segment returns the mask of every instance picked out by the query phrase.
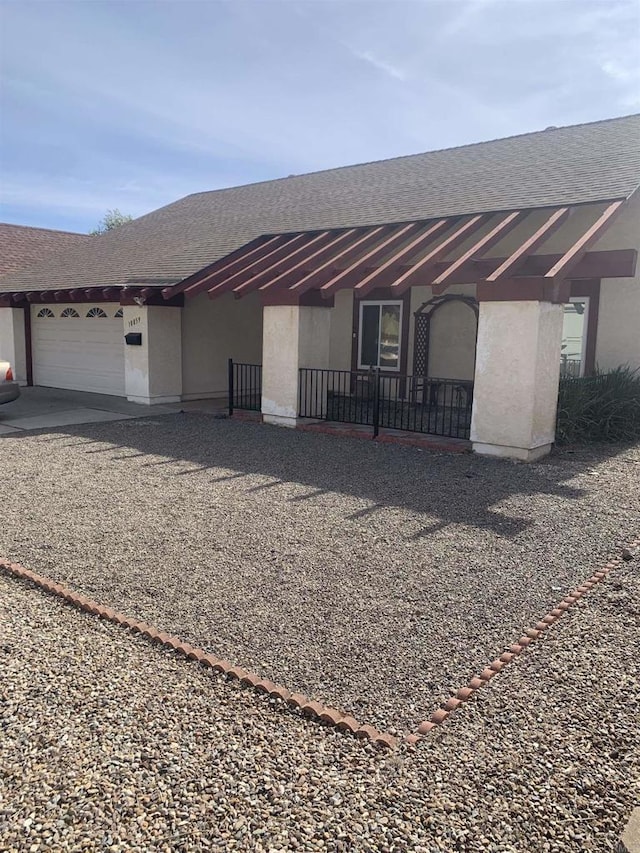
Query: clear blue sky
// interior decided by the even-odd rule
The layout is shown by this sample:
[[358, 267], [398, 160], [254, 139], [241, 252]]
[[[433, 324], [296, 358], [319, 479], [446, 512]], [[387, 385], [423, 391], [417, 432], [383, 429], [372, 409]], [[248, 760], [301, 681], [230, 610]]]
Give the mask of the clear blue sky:
[[188, 193], [483, 140], [559, 125], [628, 114], [640, 110], [639, 0], [276, 0], [125, 2], [0, 0], [1, 124], [1, 221], [85, 231], [93, 228], [109, 207], [138, 216]]

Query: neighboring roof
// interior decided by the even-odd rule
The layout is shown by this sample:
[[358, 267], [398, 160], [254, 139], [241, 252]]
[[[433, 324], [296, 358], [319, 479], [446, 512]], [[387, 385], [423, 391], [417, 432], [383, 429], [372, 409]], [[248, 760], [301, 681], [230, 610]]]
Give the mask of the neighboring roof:
[[85, 234], [4, 223], [0, 223], [0, 275], [23, 270], [46, 259], [51, 259], [52, 254], [64, 251], [86, 243], [90, 239], [89, 235]]
[[640, 115], [536, 132], [498, 140], [191, 195], [100, 236], [39, 267], [0, 278], [0, 292], [134, 284], [167, 286], [183, 279], [262, 234], [421, 220], [471, 213], [580, 204], [629, 197], [640, 183]]

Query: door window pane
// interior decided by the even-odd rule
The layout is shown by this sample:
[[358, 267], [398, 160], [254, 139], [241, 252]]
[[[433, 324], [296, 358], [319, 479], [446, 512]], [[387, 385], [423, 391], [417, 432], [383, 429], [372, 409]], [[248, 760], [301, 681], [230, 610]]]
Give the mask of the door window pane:
[[400, 345], [400, 305], [381, 305], [381, 329], [380, 352], [380, 367], [390, 369], [399, 369]]
[[360, 334], [361, 338], [361, 365], [366, 366], [378, 366], [379, 327], [380, 311], [380, 305], [363, 305], [362, 309]]
[[567, 376], [581, 376], [584, 372], [584, 368], [588, 307], [588, 297], [573, 299], [564, 306], [563, 328], [561, 354], [561, 374]]

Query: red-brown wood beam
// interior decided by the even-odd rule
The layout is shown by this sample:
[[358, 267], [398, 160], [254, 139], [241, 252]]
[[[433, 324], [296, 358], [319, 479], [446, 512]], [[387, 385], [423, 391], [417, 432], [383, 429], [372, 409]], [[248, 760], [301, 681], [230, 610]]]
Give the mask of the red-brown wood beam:
[[445, 217], [430, 225], [406, 245], [397, 251], [380, 266], [376, 271], [371, 273], [355, 285], [354, 290], [358, 297], [362, 297], [380, 285], [383, 277], [402, 261], [421, 250], [429, 244], [451, 224], [452, 220]]
[[54, 301], [54, 291], [40, 291], [39, 296], [39, 302], [45, 303]]
[[303, 278], [289, 288], [293, 292], [300, 294], [323, 284], [326, 276], [330, 278], [338, 273], [341, 269], [335, 265], [348, 264], [359, 254], [378, 242], [390, 230], [388, 226], [380, 226], [366, 230], [362, 236], [320, 265], [307, 271]]
[[26, 293], [15, 293], [15, 292], [11, 294], [11, 301], [16, 305], [22, 305], [26, 302], [29, 302], [26, 298]]
[[514, 275], [522, 266], [530, 254], [562, 226], [568, 217], [570, 210], [567, 206], [553, 212], [541, 226], [526, 240], [486, 278], [486, 282], [495, 282]]
[[28, 303], [35, 303], [40, 301], [40, 291], [34, 292], [28, 292], [24, 295]]
[[411, 269], [401, 275], [391, 284], [390, 289], [394, 295], [402, 294], [411, 287], [419, 278], [427, 285], [434, 265], [456, 247], [462, 243], [488, 220], [488, 214], [478, 214], [467, 220], [420, 260], [412, 265]]
[[[305, 248], [309, 241], [309, 234], [287, 235], [284, 242], [280, 241], [277, 246], [265, 252], [261, 251], [257, 253], [251, 263], [247, 264], [246, 259], [238, 258], [239, 264], [234, 270], [223, 269], [212, 276], [205, 288], [208, 292], [211, 299], [234, 289], [234, 288], [262, 272], [276, 267], [279, 262], [288, 257], [298, 248]], [[185, 291], [185, 296], [189, 297], [200, 291], [199, 285], [196, 290], [189, 288]], [[324, 236], [327, 232], [320, 232]]]
[[329, 242], [320, 247], [310, 254], [305, 256], [296, 263], [258, 287], [258, 290], [262, 291], [277, 286], [286, 287], [290, 281], [290, 277], [293, 276], [308, 264], [322, 263], [322, 261], [335, 258], [336, 250], [340, 248], [346, 241], [351, 241], [357, 233], [357, 229], [350, 229], [332, 238]]
[[102, 288], [102, 296], [105, 300], [110, 301], [114, 301], [119, 298], [120, 290], [119, 288], [112, 287]]
[[326, 295], [330, 295], [337, 290], [347, 286], [345, 282], [353, 274], [366, 268], [393, 250], [405, 240], [422, 230], [422, 225], [417, 223], [412, 223], [399, 226], [387, 237], [365, 255], [354, 262], [344, 270], [336, 275], [321, 287], [320, 291]]
[[174, 285], [169, 286], [162, 289], [162, 295], [166, 298], [170, 298], [176, 294], [189, 290], [191, 297], [197, 293], [207, 289], [207, 283], [211, 286], [216, 283], [212, 278], [223, 272], [229, 275], [241, 268], [249, 261], [271, 249], [286, 242], [292, 235], [273, 235], [269, 237], [262, 236], [251, 241], [223, 257], [206, 266]]
[[602, 214], [562, 256], [545, 275], [545, 280], [556, 283], [568, 276], [588, 250], [610, 226], [615, 216], [618, 215], [624, 204], [624, 199], [609, 204]]
[[476, 297], [478, 302], [489, 301], [545, 301], [561, 303], [565, 303], [569, 300], [571, 289], [571, 281], [565, 281], [555, 286], [543, 276], [520, 276], [509, 279], [502, 279], [498, 282], [488, 283], [484, 281], [478, 282], [476, 290]]
[[512, 211], [501, 219], [490, 231], [477, 241], [465, 252], [448, 266], [446, 270], [438, 275], [433, 281], [433, 293], [438, 295], [444, 292], [455, 272], [463, 267], [472, 258], [480, 253], [487, 251], [498, 242], [521, 221], [526, 214], [521, 211]]
[[[324, 248], [331, 243], [334, 238], [334, 231], [327, 230], [313, 235], [308, 234], [304, 235], [306, 240], [303, 244], [291, 250], [285, 256], [278, 259], [262, 270], [242, 279], [243, 274], [238, 274], [242, 280], [233, 284], [230, 289], [237, 296], [243, 296], [255, 290], [262, 284], [266, 283], [270, 277], [278, 275], [283, 271], [290, 271], [300, 259], [306, 259], [310, 255], [313, 248], [320, 246]], [[227, 282], [221, 287], [225, 290]]]

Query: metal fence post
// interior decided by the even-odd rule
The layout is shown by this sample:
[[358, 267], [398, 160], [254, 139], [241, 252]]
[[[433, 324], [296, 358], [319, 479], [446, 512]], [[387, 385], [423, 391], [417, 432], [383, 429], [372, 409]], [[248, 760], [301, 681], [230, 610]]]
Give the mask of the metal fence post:
[[379, 420], [380, 384], [380, 372], [379, 368], [373, 368], [374, 389], [373, 412], [373, 435], [375, 439], [379, 433]]
[[233, 359], [229, 357], [228, 362], [228, 411], [229, 417], [233, 417], [234, 407], [234, 374]]

